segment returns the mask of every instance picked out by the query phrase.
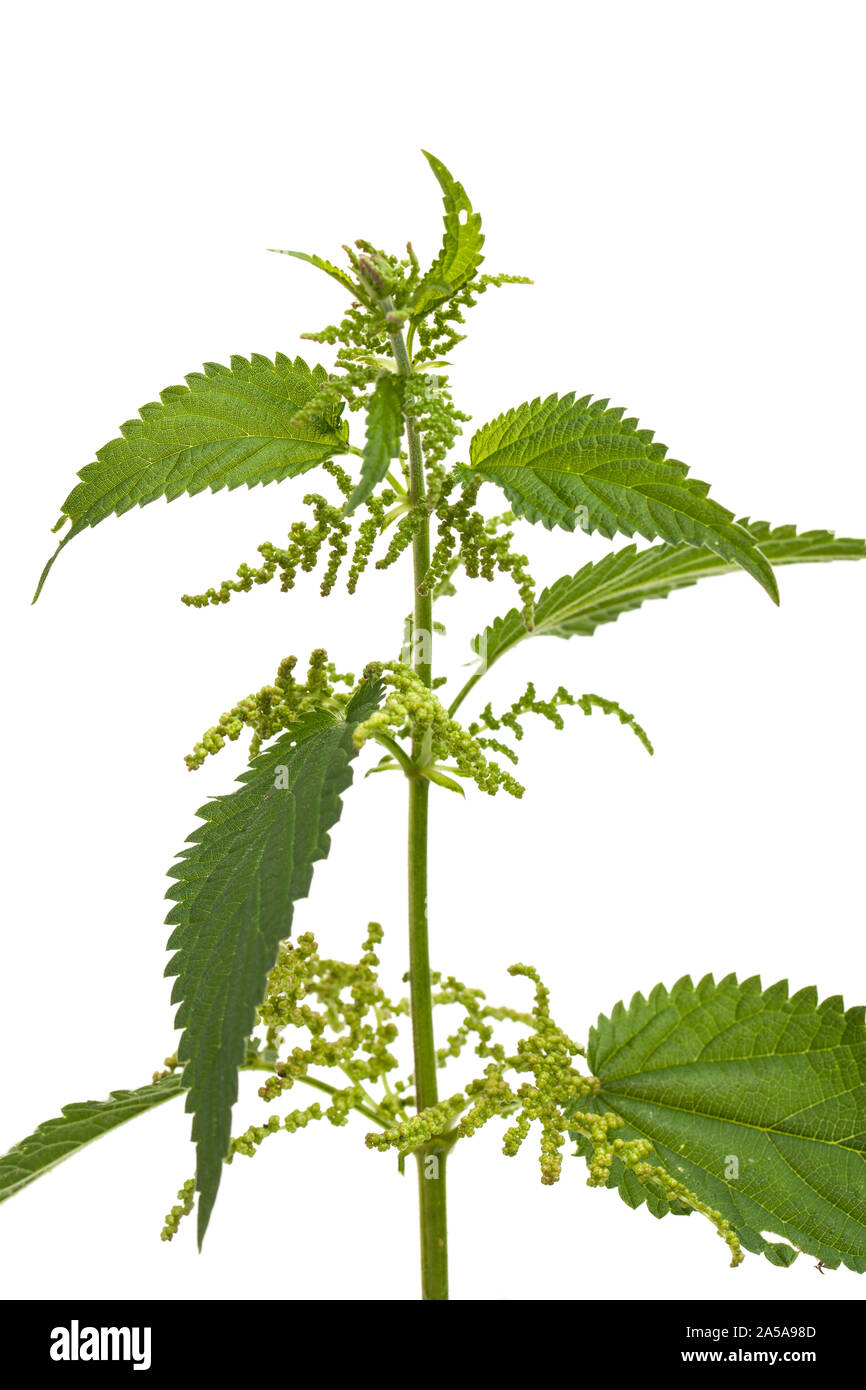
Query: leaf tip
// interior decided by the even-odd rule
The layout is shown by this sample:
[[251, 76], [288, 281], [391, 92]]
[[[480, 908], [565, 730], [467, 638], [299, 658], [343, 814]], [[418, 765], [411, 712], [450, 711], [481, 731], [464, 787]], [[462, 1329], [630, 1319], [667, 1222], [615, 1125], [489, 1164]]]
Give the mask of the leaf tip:
[[215, 1199], [216, 1193], [207, 1193], [199, 1187], [199, 1202], [197, 1218], [197, 1251], [201, 1254]]
[[43, 569], [39, 579], [31, 602], [31, 606], [35, 604], [39, 598], [52, 567], [65, 542], [62, 541], [47, 562]]

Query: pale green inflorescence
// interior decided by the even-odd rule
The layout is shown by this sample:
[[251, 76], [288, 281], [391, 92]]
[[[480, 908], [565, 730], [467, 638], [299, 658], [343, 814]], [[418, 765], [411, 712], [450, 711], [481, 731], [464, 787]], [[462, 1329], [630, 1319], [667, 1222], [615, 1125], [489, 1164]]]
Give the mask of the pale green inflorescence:
[[650, 754], [654, 752], [653, 746], [645, 731], [632, 714], [628, 713], [616, 702], [594, 694], [584, 694], [576, 698], [561, 685], [549, 700], [538, 699], [534, 683], [528, 682], [523, 695], [513, 702], [509, 710], [500, 716], [494, 716], [490, 702], [479, 716], [479, 720], [469, 725], [469, 733], [474, 736], [482, 747], [489, 747], [517, 762], [515, 751], [500, 741], [481, 734], [482, 727], [495, 732], [502, 728], [510, 730], [517, 741], [521, 741], [524, 735], [522, 716], [531, 713], [544, 717], [560, 731], [565, 727], [559, 707], [578, 707], [587, 715], [591, 715], [593, 709], [598, 707], [603, 713], [616, 715], [622, 724], [631, 728], [635, 735]]
[[[446, 711], [434, 691], [425, 686], [405, 662], [371, 663], [363, 674], [383, 680], [389, 691], [381, 707], [354, 732], [355, 746], [360, 749], [371, 738], [406, 737], [412, 729], [427, 737], [426, 759], [415, 770], [418, 774], [442, 776], [449, 786], [448, 773], [474, 781], [479, 789], [493, 795], [501, 788], [518, 799], [525, 789], [513, 776], [486, 755], [489, 749], [517, 764], [516, 749], [485, 731], [507, 730], [519, 743], [524, 735], [522, 717], [532, 713], [546, 718], [558, 729], [565, 727], [559, 707], [577, 706], [589, 715], [594, 707], [615, 715], [632, 730], [651, 754], [654, 748], [637, 720], [614, 702], [592, 694], [575, 697], [561, 686], [549, 700], [539, 699], [532, 681], [506, 712], [496, 717], [489, 703], [474, 722], [465, 727]], [[339, 718], [349, 702], [356, 677], [351, 673], [340, 673], [323, 648], [312, 651], [304, 681], [296, 678], [297, 657], [289, 656], [282, 661], [272, 683], [238, 701], [201, 737], [185, 760], [190, 771], [199, 768], [208, 756], [217, 754], [228, 741], [236, 741], [246, 728], [253, 730], [249, 756], [254, 757], [267, 740], [292, 727], [313, 711], [329, 711]], [[385, 758], [376, 771], [398, 767], [393, 758]], [[441, 762], [450, 757], [452, 765]]]
[[[535, 589], [524, 556], [512, 550], [511, 516], [486, 519], [474, 508], [480, 483], [444, 465], [470, 417], [454, 405], [442, 355], [460, 342], [464, 314], [490, 286], [532, 283], [524, 276], [476, 274], [471, 282], [455, 288], [442, 303], [413, 320], [414, 300], [423, 276], [410, 243], [405, 257], [393, 256], [361, 239], [345, 249], [351, 272], [342, 272], [315, 258], [312, 262], [336, 277], [357, 296], [339, 323], [302, 337], [338, 347], [333, 371], [292, 419], [295, 426], [337, 416], [344, 407], [350, 414], [369, 410], [380, 377], [395, 375], [390, 334], [411, 323], [416, 334], [411, 371], [399, 378], [402, 413], [411, 418], [424, 451], [427, 497], [420, 508], [409, 505], [406, 454], [401, 452], [383, 485], [362, 500], [366, 514], [356, 525], [345, 502], [353, 494], [353, 481], [334, 457], [319, 465], [335, 480], [340, 496], [336, 503], [315, 492], [302, 499], [312, 511], [311, 522], [292, 522], [286, 546], [264, 541], [259, 547], [260, 565], [240, 564], [235, 577], [197, 594], [183, 595], [183, 602], [192, 608], [225, 603], [234, 595], [268, 583], [279, 575], [283, 592], [293, 588], [299, 572], [313, 572], [324, 550], [328, 557], [321, 583], [321, 594], [331, 594], [355, 535], [346, 582], [351, 593], [370, 562], [377, 539], [393, 527], [392, 536], [374, 568], [387, 569], [403, 554], [431, 513], [438, 522], [439, 539], [425, 583], [440, 596], [450, 592], [450, 575], [460, 566], [469, 577], [493, 578], [496, 572], [513, 575], [530, 625]], [[350, 446], [349, 453], [362, 454], [363, 450]], [[457, 501], [449, 500], [458, 486]]]
[[[590, 1143], [588, 1186], [605, 1186], [615, 1156], [646, 1188], [707, 1217], [730, 1248], [733, 1266], [744, 1258], [738, 1240], [728, 1222], [652, 1159], [651, 1141], [615, 1137], [623, 1122], [615, 1113], [593, 1113], [579, 1107], [599, 1094], [599, 1081], [576, 1070], [573, 1059], [586, 1053], [552, 1019], [548, 991], [534, 968], [518, 963], [508, 972], [535, 985], [531, 1012], [487, 1005], [484, 992], [434, 972], [434, 1006], [458, 1008], [461, 1019], [437, 1052], [437, 1067], [444, 1069], [473, 1043], [473, 1052], [485, 1062], [483, 1073], [433, 1106], [415, 1113], [412, 1075], [402, 1074], [398, 1048], [400, 1022], [408, 1018], [408, 1000], [391, 998], [380, 983], [378, 950], [384, 934], [379, 923], [368, 925], [360, 959], [354, 965], [321, 956], [315, 938], [309, 933], [284, 946], [269, 977], [266, 996], [257, 1016], [261, 1031], [251, 1045], [247, 1068], [267, 1073], [257, 1094], [270, 1105], [301, 1084], [321, 1091], [323, 1098], [252, 1125], [232, 1139], [227, 1164], [237, 1155], [253, 1157], [264, 1140], [279, 1132], [294, 1133], [321, 1119], [342, 1128], [356, 1112], [378, 1127], [365, 1136], [368, 1148], [397, 1152], [399, 1161], [420, 1150], [443, 1151], [472, 1136], [497, 1117], [509, 1121], [501, 1142], [504, 1156], [516, 1156], [536, 1123], [540, 1129], [539, 1165], [542, 1184], [553, 1185], [560, 1179], [564, 1146], [569, 1133], [578, 1133]], [[166, 1216], [161, 1239], [171, 1241], [195, 1202], [194, 1182], [190, 1179], [178, 1192], [179, 1201]], [[497, 1026], [506, 1022], [529, 1030], [510, 1050], [497, 1035]]]
[[[518, 742], [525, 736], [521, 718], [529, 713], [544, 716], [560, 731], [564, 726], [560, 706], [576, 706], [589, 715], [594, 707], [615, 714], [624, 725], [629, 726], [651, 755], [653, 748], [644, 730], [631, 715], [614, 702], [592, 694], [575, 697], [561, 686], [549, 700], [539, 699], [532, 683], [502, 716], [496, 717], [489, 703], [477, 720], [465, 727], [449, 714], [434, 692], [425, 686], [408, 666], [397, 661], [375, 666], [376, 671], [389, 689], [381, 707], [354, 732], [355, 747], [361, 748], [369, 738], [406, 735], [411, 729], [426, 737], [427, 759], [417, 770], [423, 774], [429, 769], [450, 773], [472, 780], [481, 790], [493, 795], [501, 788], [516, 797], [522, 797], [525, 788], [498, 764], [487, 757], [486, 750], [492, 750], [517, 764], [518, 756], [514, 748], [482, 731], [508, 730]], [[453, 765], [443, 764], [442, 759], [453, 759]]]
[[475, 508], [475, 504], [481, 484], [477, 479], [461, 485], [459, 497], [452, 503], [448, 499], [458, 481], [458, 473], [454, 471], [444, 477], [431, 507], [438, 521], [438, 541], [432, 556], [429, 570], [422, 582], [422, 590], [443, 596], [454, 591], [449, 585], [451, 575], [461, 566], [468, 577], [493, 580], [497, 572], [510, 575], [517, 587], [523, 606], [523, 617], [528, 630], [532, 630], [535, 601], [535, 583], [528, 571], [528, 557], [512, 549], [513, 530], [509, 529], [515, 518], [510, 512], [488, 518]]
[[218, 724], [208, 729], [185, 760], [190, 771], [199, 768], [208, 756], [217, 754], [228, 741], [236, 741], [246, 727], [253, 731], [250, 749], [251, 758], [258, 753], [263, 742], [296, 724], [303, 716], [315, 710], [330, 709], [336, 714], [340, 714], [348, 703], [356, 678], [350, 673], [339, 673], [323, 648], [311, 652], [306, 679], [299, 682], [294, 674], [298, 658], [288, 655], [280, 664], [273, 683], [246, 697], [221, 716]]
[[[283, 593], [293, 589], [299, 571], [307, 573], [314, 571], [325, 547], [328, 557], [320, 587], [322, 597], [332, 592], [348, 552], [352, 526], [344, 513], [342, 504], [334, 504], [319, 493], [309, 493], [302, 500], [313, 512], [313, 523], [295, 522], [290, 527], [288, 544], [284, 548], [265, 541], [258, 548], [263, 562], [259, 567], [241, 563], [236, 572], [237, 578], [223, 581], [220, 586], [195, 595], [184, 595], [182, 600], [187, 606], [198, 607], [228, 603], [233, 593], [249, 592], [254, 585], [266, 585], [279, 574]], [[387, 487], [377, 496], [367, 499], [368, 517], [359, 524], [346, 584], [350, 592], [354, 592], [359, 578], [367, 565], [377, 536], [384, 526], [385, 509], [396, 500], [397, 493]], [[348, 497], [353, 485], [348, 475], [334, 460], [327, 460], [320, 466], [334, 478], [343, 497]]]
[[180, 1203], [173, 1206], [167, 1215], [160, 1236], [163, 1241], [170, 1242], [176, 1233], [183, 1217], [189, 1215], [193, 1209], [195, 1200], [195, 1179], [192, 1178], [183, 1183], [177, 1194]]
[[[530, 282], [522, 276], [472, 274], [470, 282], [443, 288], [425, 278], [410, 244], [405, 257], [392, 256], [363, 239], [346, 248], [348, 273], [313, 257], [314, 262], [356, 295], [340, 323], [303, 337], [338, 346], [334, 368], [295, 418], [295, 424], [340, 418], [340, 411], [369, 413], [383, 376], [395, 385], [402, 419], [410, 419], [423, 450], [426, 484], [423, 503], [410, 501], [407, 455], [398, 448], [389, 470], [354, 507], [355, 484], [341, 461], [331, 457], [320, 466], [336, 483], [337, 501], [312, 492], [303, 499], [312, 510], [312, 520], [293, 522], [286, 545], [261, 544], [261, 565], [240, 564], [234, 578], [182, 600], [191, 607], [221, 604], [279, 576], [282, 590], [292, 590], [299, 574], [313, 572], [325, 554], [320, 591], [329, 595], [346, 565], [346, 585], [352, 593], [369, 564], [382, 571], [401, 558], [431, 517], [438, 527], [438, 538], [420, 588], [438, 598], [453, 594], [456, 571], [491, 581], [497, 573], [509, 575], [519, 590], [526, 626], [531, 628], [536, 589], [524, 556], [513, 547], [513, 512], [487, 518], [476, 508], [480, 482], [445, 463], [469, 418], [453, 402], [442, 355], [460, 342], [464, 313], [489, 286]], [[407, 667], [392, 662], [382, 669], [391, 688], [384, 709], [357, 732], [358, 747], [371, 735], [408, 731], [410, 725], [429, 735], [431, 755], [422, 772], [446, 786], [456, 787], [435, 761], [445, 756], [454, 759], [453, 771], [492, 795], [501, 787], [518, 798], [524, 790], [511, 774], [484, 755], [485, 742], [450, 718], [434, 695], [420, 686]], [[236, 702], [202, 737], [185, 760], [192, 771], [249, 727], [253, 734], [251, 754], [315, 707], [332, 708], [337, 715], [349, 700], [352, 678], [341, 676], [320, 650], [313, 653], [306, 681], [296, 680], [294, 657], [285, 658], [272, 684]], [[407, 327], [413, 341], [411, 370], [396, 374], [391, 335]], [[514, 751], [490, 739], [489, 746], [516, 762]], [[384, 536], [384, 548], [374, 561], [377, 542]], [[348, 445], [349, 452], [362, 456], [365, 450]]]
[[381, 674], [389, 689], [382, 706], [354, 731], [355, 746], [361, 748], [370, 737], [398, 734], [413, 729], [429, 743], [429, 766], [436, 766], [440, 759], [451, 757], [454, 761], [454, 772], [475, 782], [479, 789], [493, 795], [502, 787], [513, 796], [522, 797], [524, 789], [511, 775], [486, 757], [478, 740], [449, 715], [434, 693], [422, 683], [410, 668], [399, 662], [382, 664]]

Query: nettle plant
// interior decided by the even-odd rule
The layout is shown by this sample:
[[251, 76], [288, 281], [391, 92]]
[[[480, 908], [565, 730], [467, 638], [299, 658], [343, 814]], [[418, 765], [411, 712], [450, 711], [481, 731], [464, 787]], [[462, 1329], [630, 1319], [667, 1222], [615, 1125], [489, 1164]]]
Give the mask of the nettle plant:
[[[304, 667], [286, 655], [271, 683], [233, 704], [186, 757], [192, 770], [250, 729], [250, 761], [233, 790], [208, 801], [170, 873], [169, 950], [181, 1043], [149, 1086], [66, 1107], [0, 1160], [0, 1198], [7, 1197], [101, 1134], [181, 1094], [191, 1115], [197, 1163], [162, 1231], [168, 1241], [197, 1200], [199, 1244], [211, 1217], [224, 1166], [279, 1132], [361, 1116], [368, 1146], [418, 1163], [423, 1298], [447, 1299], [446, 1166], [451, 1154], [490, 1121], [504, 1120], [503, 1152], [514, 1156], [533, 1131], [540, 1136], [540, 1180], [556, 1184], [566, 1148], [587, 1162], [589, 1186], [615, 1188], [631, 1208], [645, 1204], [653, 1215], [701, 1213], [717, 1228], [736, 1267], [747, 1249], [786, 1267], [804, 1250], [826, 1266], [866, 1271], [866, 1031], [863, 1008], [735, 975], [656, 986], [600, 1017], [583, 1048], [553, 1020], [548, 990], [530, 964], [510, 966], [527, 991], [524, 1011], [489, 1005], [482, 990], [430, 969], [427, 910], [428, 800], [469, 789], [523, 796], [513, 770], [526, 716], [536, 713], [562, 729], [565, 707], [616, 715], [652, 754], [650, 740], [631, 714], [604, 696], [559, 689], [542, 699], [531, 682], [507, 711], [484, 707], [462, 723], [463, 705], [493, 665], [535, 636], [590, 636], [600, 625], [708, 576], [744, 570], [777, 602], [777, 566], [864, 558], [864, 541], [735, 518], [648, 431], [605, 400], [558, 394], [520, 404], [475, 431], [460, 461], [450, 461], [468, 418], [451, 401], [445, 356], [460, 343], [465, 312], [488, 287], [530, 282], [519, 276], [482, 274], [482, 219], [441, 161], [426, 155], [444, 196], [444, 240], [434, 264], [424, 272], [410, 244], [399, 257], [357, 240], [343, 270], [315, 255], [292, 252], [339, 282], [351, 301], [342, 322], [303, 336], [337, 350], [333, 371], [280, 355], [210, 363], [142, 409], [81, 473], [63, 508], [61, 549], [88, 527], [159, 498], [283, 481], [317, 469], [322, 489], [303, 498], [309, 514], [218, 586], [183, 600], [194, 608], [220, 604], [278, 578], [285, 592], [320, 565], [323, 596], [342, 579], [353, 593], [365, 572], [406, 562], [408, 617], [393, 660], [376, 653], [358, 680], [316, 649]], [[294, 904], [307, 895], [362, 749], [376, 754], [369, 771], [403, 774], [408, 794], [408, 997], [390, 997], [377, 977], [382, 927], [368, 925], [357, 964], [324, 957], [310, 932], [289, 942]], [[451, 694], [433, 668], [434, 606], [455, 593], [458, 579], [510, 577], [519, 601], [474, 639], [472, 674]], [[515, 530], [524, 523], [640, 538], [537, 592]], [[268, 1117], [233, 1138], [230, 1119], [242, 1070], [258, 1072]], [[475, 1053], [475, 1075], [464, 1085], [441, 1081], [453, 1059]], [[411, 1070], [401, 1061], [400, 1034], [411, 1033]], [[482, 485], [504, 506], [480, 510]], [[350, 417], [361, 416], [360, 444], [350, 442]], [[315, 1099], [284, 1111], [307, 1087]]]

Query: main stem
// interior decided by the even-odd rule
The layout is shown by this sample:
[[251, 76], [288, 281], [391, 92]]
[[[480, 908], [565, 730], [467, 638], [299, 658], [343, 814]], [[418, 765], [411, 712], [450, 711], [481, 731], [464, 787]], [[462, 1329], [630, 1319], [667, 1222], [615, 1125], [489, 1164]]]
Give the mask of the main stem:
[[[438, 1090], [428, 933], [427, 892], [429, 780], [416, 775], [409, 777], [408, 838], [408, 900], [410, 1001], [413, 1038], [415, 1095], [418, 1111], [437, 1104]], [[434, 1141], [417, 1152], [420, 1216], [422, 1299], [445, 1301], [448, 1297], [446, 1178], [446, 1147]], [[412, 666], [419, 679], [430, 689], [432, 680], [432, 595], [418, 592], [430, 566], [430, 521], [426, 515], [413, 540], [413, 605]], [[410, 502], [414, 508], [424, 506], [426, 494], [422, 449], [414, 419], [407, 413], [406, 426], [409, 461]], [[412, 365], [403, 332], [390, 333], [393, 354], [401, 375], [409, 377]], [[416, 765], [423, 761], [427, 752], [420, 737], [413, 734], [412, 757]]]

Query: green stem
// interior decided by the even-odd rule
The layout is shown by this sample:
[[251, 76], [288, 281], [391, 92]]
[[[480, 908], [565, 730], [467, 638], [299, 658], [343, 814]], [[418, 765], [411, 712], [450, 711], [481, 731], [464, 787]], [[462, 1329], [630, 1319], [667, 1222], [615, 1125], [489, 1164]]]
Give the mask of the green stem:
[[411, 778], [417, 775], [419, 769], [398, 742], [389, 735], [379, 732], [372, 737], [389, 751], [406, 776]]
[[[433, 1012], [428, 940], [427, 902], [427, 846], [429, 782], [421, 777], [409, 780], [409, 920], [410, 1004], [413, 1033], [414, 1072], [416, 1105], [419, 1112], [438, 1102], [437, 1070], [433, 1028]], [[440, 1142], [433, 1142], [416, 1152], [419, 1182], [422, 1280], [422, 1297], [426, 1300], [446, 1300], [448, 1295], [446, 1184], [445, 1175], [447, 1147]]]
[[[438, 1103], [437, 1065], [433, 1026], [433, 1008], [428, 936], [427, 887], [429, 783], [425, 778], [413, 777], [408, 780], [408, 891], [410, 1003], [413, 1037], [415, 1100], [419, 1112]], [[447, 1222], [445, 1173], [447, 1146], [435, 1141], [416, 1152], [419, 1180], [422, 1290], [423, 1300], [443, 1301], [448, 1299]], [[430, 520], [426, 516], [413, 539], [413, 642], [412, 665], [417, 677], [430, 689], [432, 685], [432, 594], [418, 592], [430, 564]], [[425, 507], [426, 492], [422, 447], [413, 417], [405, 415], [409, 462], [410, 503], [414, 507]], [[410, 376], [411, 360], [402, 331], [389, 333], [394, 358], [401, 375]], [[426, 756], [422, 738], [413, 734], [412, 757], [417, 766]], [[392, 306], [387, 302], [383, 307], [386, 314]]]
[[453, 718], [460, 706], [480, 679], [486, 673], [485, 668], [481, 667], [468, 679], [449, 707], [448, 712], [449, 716]]

